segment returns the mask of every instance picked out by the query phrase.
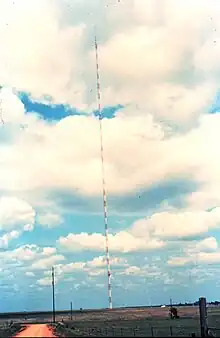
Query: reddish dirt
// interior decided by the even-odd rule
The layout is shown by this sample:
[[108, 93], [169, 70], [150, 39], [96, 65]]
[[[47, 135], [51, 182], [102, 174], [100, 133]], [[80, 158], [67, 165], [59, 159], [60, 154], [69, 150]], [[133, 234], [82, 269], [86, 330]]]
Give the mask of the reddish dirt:
[[48, 325], [44, 324], [33, 324], [35, 325], [31, 325], [28, 327], [23, 331], [17, 334], [15, 337], [56, 337], [52, 332]]

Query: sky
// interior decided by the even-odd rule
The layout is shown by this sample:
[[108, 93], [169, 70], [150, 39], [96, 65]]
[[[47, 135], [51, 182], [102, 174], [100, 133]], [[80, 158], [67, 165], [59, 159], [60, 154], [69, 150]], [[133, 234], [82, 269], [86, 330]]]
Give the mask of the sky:
[[220, 227], [220, 113], [219, 85], [220, 71], [220, 27], [219, 16], [220, 4], [218, 0], [119, 0], [0, 0], [0, 112], [1, 116], [0, 131], [0, 282], [1, 295], [0, 311], [50, 310], [52, 306], [51, 267], [55, 266], [56, 282], [56, 309], [68, 309], [72, 300], [74, 309], [108, 307], [100, 148], [99, 128], [96, 93], [96, 71], [94, 47], [94, 27], [97, 35], [99, 57], [103, 134], [108, 211], [110, 260], [111, 264], [113, 307], [158, 304], [168, 303], [170, 298], [175, 302], [195, 301], [204, 295], [209, 301], [219, 299]]

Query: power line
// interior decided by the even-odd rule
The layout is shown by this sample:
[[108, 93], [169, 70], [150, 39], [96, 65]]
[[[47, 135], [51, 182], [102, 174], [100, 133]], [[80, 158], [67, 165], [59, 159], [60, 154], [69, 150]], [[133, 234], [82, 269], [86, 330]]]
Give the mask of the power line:
[[100, 79], [99, 72], [99, 67], [98, 48], [97, 39], [95, 33], [95, 45], [96, 67], [96, 77], [97, 83], [96, 81], [97, 92], [98, 114], [99, 118], [100, 134], [100, 149], [101, 155], [102, 175], [102, 179], [103, 201], [104, 218], [105, 230], [105, 234], [106, 256], [107, 271], [108, 277], [108, 292], [109, 308], [112, 309], [112, 302], [111, 281], [111, 277], [110, 258], [109, 251], [108, 230], [108, 221], [107, 200], [106, 186], [105, 175], [104, 156], [103, 137], [102, 120], [101, 99]]

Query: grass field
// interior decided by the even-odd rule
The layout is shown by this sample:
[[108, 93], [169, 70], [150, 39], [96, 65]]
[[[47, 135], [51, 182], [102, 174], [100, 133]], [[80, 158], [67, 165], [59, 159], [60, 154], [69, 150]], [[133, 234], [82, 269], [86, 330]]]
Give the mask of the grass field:
[[[60, 326], [57, 327], [57, 333], [67, 336], [112, 336], [119, 337], [123, 336], [132, 337], [134, 336], [139, 337], [164, 337], [169, 336], [178, 337], [189, 337], [194, 332], [198, 338], [199, 337], [200, 331], [198, 308], [186, 307], [178, 308], [179, 312], [180, 318], [175, 320], [170, 320], [168, 313], [168, 308], [156, 308], [134, 309], [123, 309], [110, 311], [81, 313], [73, 316], [71, 321], [68, 317], [63, 317], [64, 323], [64, 327]], [[220, 311], [218, 311], [216, 316], [220, 318]]]
[[[56, 332], [58, 336], [72, 337], [77, 336], [91, 336], [96, 337], [100, 336], [131, 337], [165, 337], [169, 336], [178, 337], [190, 337], [194, 332], [198, 338], [200, 334], [199, 311], [198, 307], [178, 307], [178, 313], [181, 318], [172, 320], [169, 317], [169, 307], [165, 308], [133, 308], [93, 311], [77, 311], [73, 312], [72, 321], [70, 317], [70, 313], [66, 312], [56, 314], [56, 321], [58, 322], [63, 320], [63, 324], [56, 325]], [[212, 330], [216, 337], [220, 337], [220, 308], [212, 307], [208, 309], [208, 326], [216, 329]], [[51, 313], [34, 315], [29, 313], [24, 320], [21, 315], [19, 319], [11, 318], [15, 322], [24, 322], [28, 323], [41, 322], [50, 322], [52, 319]], [[2, 324], [0, 330], [0, 337], [8, 337], [10, 331], [4, 323], [2, 318]]]

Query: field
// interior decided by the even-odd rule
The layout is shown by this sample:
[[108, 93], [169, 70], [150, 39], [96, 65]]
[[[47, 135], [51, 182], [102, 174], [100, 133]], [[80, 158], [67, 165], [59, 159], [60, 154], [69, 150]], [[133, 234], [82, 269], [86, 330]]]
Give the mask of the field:
[[[76, 311], [72, 313], [72, 320], [69, 311], [56, 313], [56, 321], [61, 323], [56, 325], [56, 332], [58, 336], [74, 337], [75, 336], [112, 336], [119, 337], [123, 336], [132, 337], [165, 337], [169, 336], [178, 337], [190, 337], [194, 332], [198, 338], [200, 336], [199, 309], [196, 307], [178, 307], [178, 313], [181, 318], [170, 320], [168, 313], [168, 308], [130, 308], [109, 310], [83, 311]], [[51, 322], [52, 318], [51, 313], [41, 313], [35, 314], [28, 313], [20, 315], [11, 315], [10, 320], [19, 323], [30, 323]], [[208, 319], [209, 327], [213, 328], [212, 332], [218, 337], [220, 337], [220, 308], [214, 307], [208, 308]], [[1, 320], [2, 324], [6, 322], [3, 318]], [[9, 313], [7, 319], [9, 321]]]
[[171, 320], [168, 315], [168, 308], [161, 308], [119, 309], [111, 311], [95, 312], [90, 312], [73, 315], [72, 320], [66, 317], [63, 317], [64, 325], [59, 325], [57, 328], [57, 333], [67, 336], [113, 336], [118, 337], [125, 336], [130, 337], [137, 336], [142, 337], [183, 336], [190, 336], [194, 332], [198, 338], [200, 330], [199, 322], [198, 308], [187, 307], [183, 307], [179, 309], [180, 319]]

